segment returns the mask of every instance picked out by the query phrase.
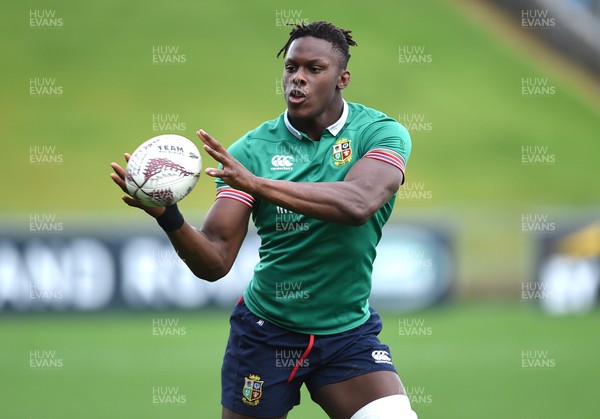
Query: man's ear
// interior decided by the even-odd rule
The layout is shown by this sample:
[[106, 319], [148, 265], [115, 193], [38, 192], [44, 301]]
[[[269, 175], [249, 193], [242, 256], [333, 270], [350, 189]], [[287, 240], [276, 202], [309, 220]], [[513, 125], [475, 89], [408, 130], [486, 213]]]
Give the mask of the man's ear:
[[346, 88], [350, 81], [351, 77], [350, 72], [346, 69], [345, 69], [340, 73], [337, 85], [338, 90], [342, 90]]

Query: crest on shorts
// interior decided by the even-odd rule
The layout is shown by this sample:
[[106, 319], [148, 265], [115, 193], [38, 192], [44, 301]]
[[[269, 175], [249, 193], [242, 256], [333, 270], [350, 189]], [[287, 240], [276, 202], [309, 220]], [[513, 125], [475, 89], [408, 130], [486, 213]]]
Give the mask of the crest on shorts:
[[341, 138], [343, 139], [337, 140], [333, 147], [332, 155], [335, 166], [341, 166], [351, 162], [352, 158], [352, 149], [350, 143], [352, 141], [346, 138]]
[[244, 385], [242, 393], [243, 395], [242, 401], [248, 405], [255, 406], [259, 404], [262, 393], [262, 388], [264, 381], [261, 381], [259, 376], [251, 374], [249, 377], [245, 377], [244, 381]]

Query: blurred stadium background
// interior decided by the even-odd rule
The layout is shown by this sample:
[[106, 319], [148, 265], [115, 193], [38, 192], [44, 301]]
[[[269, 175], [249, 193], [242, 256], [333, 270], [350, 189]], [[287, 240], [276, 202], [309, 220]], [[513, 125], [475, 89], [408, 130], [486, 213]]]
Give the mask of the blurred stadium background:
[[[284, 108], [280, 85], [282, 62], [274, 57], [289, 35], [285, 24], [325, 19], [352, 30], [359, 46], [351, 51], [352, 82], [344, 98], [372, 106], [405, 123], [414, 141], [406, 185], [398, 195], [395, 212], [383, 239], [375, 271], [372, 305], [383, 313], [383, 341], [388, 342], [419, 418], [596, 418], [600, 409], [595, 386], [600, 372], [598, 295], [600, 243], [600, 165], [600, 2], [589, 0], [416, 1], [326, 2], [255, 1], [251, 2], [117, 2], [85, 3], [59, 0], [4, 3], [0, 17], [2, 154], [5, 198], [0, 223], [0, 418], [220, 418], [220, 364], [228, 330], [228, 311], [249, 277], [257, 242], [251, 234], [233, 272], [218, 284], [195, 281], [179, 262], [153, 220], [123, 205], [109, 177], [110, 163], [152, 136], [171, 131], [192, 138], [201, 127], [227, 145], [263, 121], [277, 116]], [[199, 225], [214, 196], [212, 181], [203, 176], [193, 193], [179, 205], [188, 219]], [[305, 392], [303, 404], [290, 413], [289, 418], [324, 418]]]

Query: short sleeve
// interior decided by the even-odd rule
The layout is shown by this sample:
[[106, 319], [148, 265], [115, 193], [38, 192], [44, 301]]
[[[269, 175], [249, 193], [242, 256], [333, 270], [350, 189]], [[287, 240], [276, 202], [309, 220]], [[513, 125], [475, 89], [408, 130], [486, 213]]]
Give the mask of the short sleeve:
[[365, 139], [363, 158], [370, 158], [382, 161], [394, 166], [401, 170], [405, 179], [406, 165], [410, 155], [412, 146], [410, 136], [405, 127], [398, 122], [390, 118], [387, 118], [370, 124], [365, 130], [363, 134]]

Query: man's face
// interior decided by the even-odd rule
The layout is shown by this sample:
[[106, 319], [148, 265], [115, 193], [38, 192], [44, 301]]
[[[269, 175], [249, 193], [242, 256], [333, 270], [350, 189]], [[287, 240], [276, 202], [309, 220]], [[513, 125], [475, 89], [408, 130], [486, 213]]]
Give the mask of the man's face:
[[283, 80], [284, 90], [289, 116], [294, 119], [315, 119], [326, 113], [333, 102], [337, 89], [343, 89], [349, 81], [349, 72], [341, 67], [338, 52], [334, 50], [330, 42], [322, 39], [309, 36], [305, 36], [294, 40], [288, 50], [285, 61]]

